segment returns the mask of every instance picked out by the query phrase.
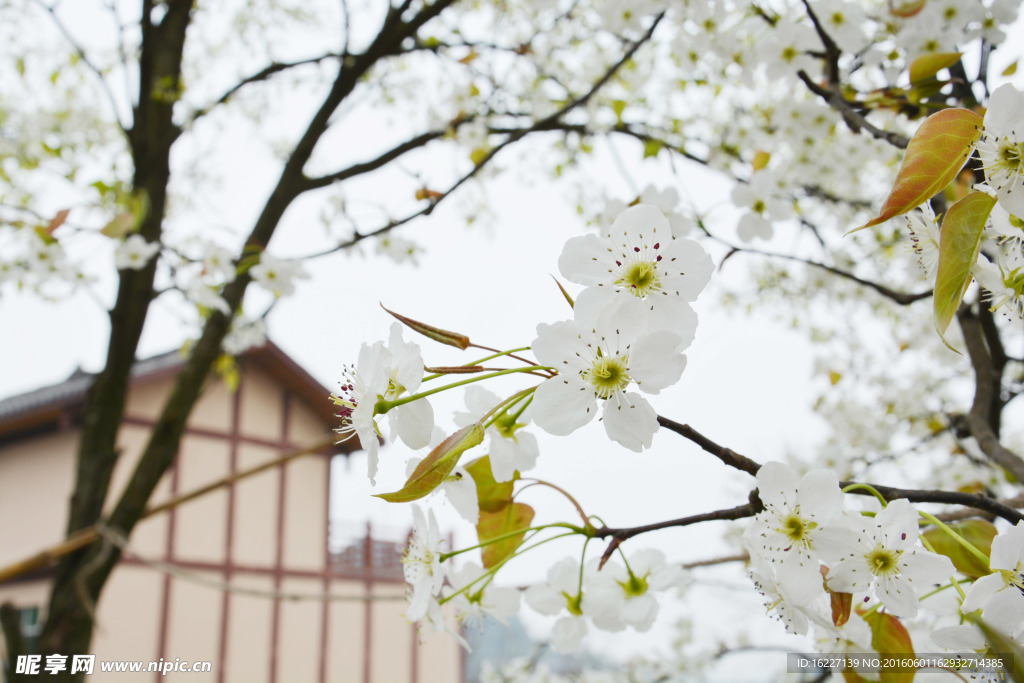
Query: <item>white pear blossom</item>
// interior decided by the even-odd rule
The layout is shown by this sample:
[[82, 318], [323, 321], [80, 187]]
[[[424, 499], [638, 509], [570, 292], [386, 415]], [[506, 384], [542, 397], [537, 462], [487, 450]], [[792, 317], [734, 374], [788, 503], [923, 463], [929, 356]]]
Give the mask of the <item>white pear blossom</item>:
[[260, 256], [260, 261], [249, 270], [250, 274], [255, 282], [278, 297], [288, 296], [295, 292], [295, 279], [308, 279], [309, 276], [303, 268], [301, 261], [292, 259], [278, 259], [264, 251]]
[[930, 285], [934, 287], [936, 278], [939, 254], [940, 227], [930, 203], [926, 202], [905, 215], [910, 232], [912, 249], [917, 256], [918, 261]]
[[[380, 431], [375, 419], [378, 414], [377, 401], [391, 401], [416, 392], [422, 382], [424, 367], [418, 344], [403, 341], [401, 325], [397, 322], [392, 325], [388, 347], [382, 341], [362, 345], [355, 368], [347, 368], [338, 394], [331, 397], [338, 407], [342, 424], [336, 431], [342, 434], [342, 440], [356, 434], [368, 457], [368, 475], [374, 484], [377, 468]], [[392, 438], [399, 437], [410, 448], [419, 449], [429, 444], [434, 424], [432, 407], [426, 399], [419, 399], [387, 410]]]
[[918, 612], [918, 590], [925, 592], [954, 575], [955, 569], [948, 557], [929, 552], [916, 545], [919, 533], [917, 512], [904, 498], [892, 502], [872, 519], [862, 517], [860, 526], [846, 540], [843, 555], [832, 567], [826, 578], [828, 587], [835, 592], [864, 593], [873, 589], [888, 611], [896, 617], [915, 617]]
[[231, 355], [237, 355], [250, 348], [260, 346], [265, 343], [267, 336], [266, 322], [261, 318], [253, 320], [248, 319], [242, 316], [237, 316], [233, 319], [231, 327], [224, 339], [222, 345], [225, 352]]
[[207, 242], [203, 245], [202, 258], [203, 274], [208, 281], [219, 283], [228, 283], [234, 281], [236, 277], [236, 269], [231, 251], [224, 247], [213, 242]]
[[[458, 620], [467, 625], [479, 623], [486, 617], [491, 617], [502, 623], [519, 612], [521, 593], [513, 588], [496, 586], [488, 579], [480, 580], [488, 573], [476, 562], [469, 562], [449, 577], [452, 585], [443, 587], [444, 597], [452, 596], [449, 601], [455, 609]], [[469, 586], [465, 591], [460, 589]]]
[[819, 469], [810, 471], [801, 478], [788, 466], [779, 462], [767, 462], [757, 472], [758, 494], [765, 508], [744, 533], [744, 542], [751, 554], [759, 554], [774, 564], [778, 580], [787, 586], [792, 593], [811, 598], [823, 587], [820, 573], [821, 545], [830, 541], [823, 533], [841, 518], [843, 504], [843, 496], [836, 474], [830, 470]]
[[[523, 472], [533, 468], [539, 454], [539, 447], [535, 436], [523, 429], [528, 418], [525, 413], [514, 419], [518, 411], [518, 404], [509, 408], [506, 415], [500, 417], [486, 429], [485, 436], [489, 441], [488, 446], [492, 475], [497, 483], [511, 481], [516, 471]], [[456, 425], [461, 428], [479, 421], [481, 417], [497, 405], [501, 401], [496, 394], [478, 385], [471, 385], [466, 388], [465, 397], [467, 411], [457, 411], [454, 416]]]
[[161, 247], [158, 242], [148, 242], [142, 235], [135, 233], [120, 243], [115, 251], [114, 257], [115, 267], [119, 270], [140, 270], [146, 267], [150, 260], [159, 252]]
[[611, 300], [621, 298], [634, 298], [644, 303], [650, 328], [669, 330], [679, 335], [687, 346], [692, 341], [696, 327], [696, 315], [689, 302], [695, 301], [710, 279], [714, 266], [708, 253], [696, 241], [674, 237], [668, 219], [654, 206], [641, 204], [629, 208], [618, 216], [605, 238], [593, 234], [572, 238], [566, 242], [559, 260], [559, 270], [568, 280], [588, 287], [576, 299], [576, 311], [598, 311], [609, 305]]
[[532, 348], [539, 362], [560, 371], [558, 375], [544, 382], [536, 389], [533, 405], [534, 419], [541, 428], [555, 435], [568, 435], [595, 417], [598, 399], [603, 401], [602, 420], [608, 436], [625, 447], [638, 452], [650, 445], [658, 425], [656, 412], [640, 394], [627, 390], [632, 384], [645, 393], [654, 394], [678, 381], [685, 366], [682, 340], [673, 333], [665, 331], [642, 334], [644, 311], [639, 301], [630, 297], [592, 321], [567, 320], [550, 325], [540, 323]]
[[409, 545], [402, 559], [404, 577], [410, 588], [410, 601], [406, 616], [410, 621], [418, 621], [427, 616], [429, 606], [440, 594], [445, 578], [445, 574], [441, 562], [441, 545], [442, 541], [438, 525], [433, 510], [429, 511], [429, 517], [424, 515], [423, 510], [416, 504], [412, 505], [414, 523]]
[[534, 610], [544, 615], [558, 615], [567, 610], [568, 615], [562, 616], [555, 624], [552, 630], [552, 643], [559, 652], [567, 653], [577, 650], [588, 630], [587, 623], [583, 615], [583, 593], [580, 583], [580, 563], [572, 558], [564, 558], [549, 569], [546, 582], [529, 586], [524, 595], [525, 602]]
[[990, 302], [990, 310], [995, 311], [1003, 310], [1004, 313], [1020, 318], [1024, 313], [1024, 276], [1023, 263], [1007, 271], [1002, 264], [992, 263], [982, 253], [972, 270], [972, 275], [977, 282], [985, 291], [985, 296]]
[[983, 136], [976, 147], [989, 185], [995, 188], [999, 201], [1010, 214], [1024, 217], [1024, 93], [1020, 92], [1011, 84], [1003, 84], [992, 93], [984, 120]]
[[782, 585], [778, 580], [772, 564], [762, 555], [755, 553], [751, 555], [750, 576], [756, 588], [763, 596], [766, 610], [774, 615], [785, 627], [787, 631], [798, 634], [806, 634], [812, 621], [819, 625], [830, 625], [830, 608], [828, 595], [819, 582], [817, 586], [812, 585], [802, 586], [790, 584]]
[[[618, 563], [609, 563], [597, 574], [606, 576], [610, 581], [605, 582], [602, 587], [588, 586], [587, 598], [584, 602], [585, 611], [592, 603], [600, 603], [603, 614], [613, 617], [615, 622], [630, 626], [642, 633], [652, 628], [659, 609], [658, 600], [654, 593], [674, 588], [681, 589], [690, 582], [680, 565], [669, 565], [662, 551], [654, 549], [643, 549], [632, 554], [628, 560], [628, 567]], [[618, 630], [614, 628], [605, 628], [597, 615], [591, 614], [595, 626], [609, 630]], [[600, 594], [601, 600], [593, 600]]]
[[[965, 614], [980, 608], [998, 595], [1007, 600], [1011, 594], [1020, 594], [1024, 589], [1024, 522], [1021, 522], [996, 536], [992, 541], [989, 567], [994, 572], [976, 580], [968, 590], [961, 607]], [[1020, 619], [1024, 619], [1023, 612]]]
[[196, 277], [191, 279], [188, 283], [184, 293], [187, 299], [194, 304], [199, 307], [212, 310], [217, 310], [221, 312], [225, 315], [230, 315], [231, 311], [229, 306], [225, 299], [220, 295], [220, 288], [206, 283], [200, 278]]

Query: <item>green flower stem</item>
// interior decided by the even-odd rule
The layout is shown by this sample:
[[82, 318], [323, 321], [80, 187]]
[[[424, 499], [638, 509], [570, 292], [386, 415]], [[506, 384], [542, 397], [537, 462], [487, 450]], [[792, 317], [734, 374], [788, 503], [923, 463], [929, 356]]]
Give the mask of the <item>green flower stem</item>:
[[[527, 346], [509, 350], [507, 351], [494, 353], [466, 364], [470, 366], [477, 365], [492, 359], [507, 356], [511, 356], [516, 353], [529, 350], [531, 347]], [[442, 373], [436, 373], [423, 378], [423, 382], [429, 381], [446, 375]]]
[[531, 395], [523, 404], [519, 409], [512, 417], [513, 423], [517, 423], [519, 419], [525, 411], [528, 406], [532, 403], [533, 398]]
[[883, 508], [887, 506], [888, 502], [881, 493], [876, 490], [875, 488], [868, 484], [856, 483], [857, 484], [852, 484], [842, 489], [843, 493], [847, 493], [854, 490], [866, 490], [876, 497], [881, 503]]
[[382, 415], [394, 408], [446, 390], [496, 377], [517, 373], [534, 372], [538, 369], [552, 370], [551, 368], [536, 366], [533, 367], [514, 368], [498, 371], [480, 376], [476, 376], [415, 394], [390, 401], [382, 398], [378, 399], [374, 406], [374, 415]]
[[447, 561], [450, 558], [469, 551], [479, 549], [505, 539], [513, 537], [519, 534], [524, 534], [532, 532], [538, 532], [550, 528], [564, 528], [568, 529], [572, 532], [566, 535], [586, 535], [585, 529], [563, 522], [558, 522], [525, 529], [521, 529], [505, 533], [488, 540], [487, 542], [441, 554], [441, 562]]
[[990, 568], [990, 558], [986, 556], [983, 552], [954, 531], [954, 530], [931, 514], [919, 510], [918, 514], [930, 523], [944, 531], [982, 563], [986, 568]]
[[487, 420], [484, 425], [484, 429], [491, 426], [494, 422], [498, 420], [505, 411], [525, 396], [530, 395], [535, 391], [536, 387], [530, 387], [516, 393], [502, 401], [484, 415], [481, 419], [481, 421]]
[[589, 535], [584, 542], [581, 554], [578, 585], [576, 595], [579, 596], [582, 594], [582, 585], [584, 577], [585, 558], [587, 546], [592, 539]]
[[[474, 584], [485, 578], [488, 580], [481, 588], [481, 590], [492, 581], [498, 570], [514, 558], [532, 549], [548, 542], [563, 538], [578, 535], [574, 532], [568, 532], [546, 538], [532, 545], [521, 547], [502, 560], [485, 574], [480, 577], [466, 586], [460, 589], [451, 595], [441, 599], [437, 602], [442, 605], [467, 589]], [[442, 553], [442, 561], [444, 561], [446, 555]], [[537, 536], [535, 532], [530, 538]], [[449, 556], [456, 553], [446, 554]]]

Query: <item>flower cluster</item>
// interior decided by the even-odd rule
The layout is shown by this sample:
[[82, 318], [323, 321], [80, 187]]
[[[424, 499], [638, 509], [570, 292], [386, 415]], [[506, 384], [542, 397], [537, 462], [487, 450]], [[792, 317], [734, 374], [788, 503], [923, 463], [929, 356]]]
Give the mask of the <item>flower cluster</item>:
[[765, 508], [743, 534], [744, 543], [750, 553], [753, 577], [767, 604], [789, 630], [804, 634], [812, 623], [832, 639], [841, 642], [861, 640], [857, 634], [843, 630], [847, 623], [835, 623], [831, 595], [848, 594], [854, 604], [865, 607], [874, 600], [894, 617], [915, 617], [920, 599], [939, 584], [945, 583], [957, 573], [948, 557], [927, 551], [919, 542], [918, 513], [904, 498], [892, 502], [872, 517], [844, 509], [844, 497], [835, 474], [829, 470], [812, 470], [800, 478], [788, 466], [772, 461], [762, 466], [757, 475], [759, 496]]
[[674, 236], [668, 220], [656, 207], [641, 204], [625, 210], [605, 233], [569, 239], [559, 260], [560, 273], [569, 280], [586, 287], [575, 300], [573, 319], [540, 326], [532, 348], [539, 362], [559, 373], [538, 387], [533, 400], [536, 424], [553, 435], [567, 435], [592, 420], [600, 400], [604, 428], [611, 439], [636, 452], [650, 445], [658, 426], [656, 413], [645, 398], [631, 388], [653, 395], [678, 381], [687, 361], [683, 353], [695, 336], [697, 317], [690, 305], [708, 283], [713, 267], [711, 258], [697, 242]]

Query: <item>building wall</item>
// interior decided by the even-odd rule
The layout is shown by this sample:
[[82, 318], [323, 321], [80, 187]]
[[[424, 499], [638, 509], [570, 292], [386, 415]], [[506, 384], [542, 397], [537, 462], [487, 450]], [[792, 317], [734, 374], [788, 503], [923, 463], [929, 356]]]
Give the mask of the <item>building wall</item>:
[[[99, 602], [93, 651], [99, 660], [168, 661], [212, 661], [213, 673], [144, 674], [139, 680], [198, 683], [323, 681], [386, 683], [456, 681], [460, 675], [460, 654], [453, 640], [440, 637], [421, 647], [412, 626], [404, 621], [404, 584], [343, 579], [328, 570], [329, 456], [311, 454], [274, 467], [141, 522], [131, 537], [129, 554], [116, 569]], [[222, 382], [210, 383], [192, 415], [177, 462], [159, 484], [152, 503], [158, 504], [242, 470], [273, 461], [283, 453], [322, 438], [329, 429], [320, 418], [263, 371], [246, 368], [238, 392], [229, 392]], [[32, 524], [0, 524], [0, 565], [15, 561], [62, 540], [71, 485], [77, 429], [0, 446], [0, 519], [22, 519], [30, 511]], [[133, 386], [118, 444], [124, 450], [117, 464], [107, 505], [112, 507], [136, 465], [150, 427], [174, 378], [166, 376]], [[44, 604], [48, 589], [45, 580], [0, 585], [0, 600], [11, 599], [20, 606]], [[326, 593], [351, 599], [274, 600], [280, 592], [316, 598]], [[167, 562], [189, 577], [168, 573], [152, 566], [154, 560]], [[96, 672], [89, 680], [124, 680], [125, 674]], [[226, 582], [241, 592], [223, 591]]]

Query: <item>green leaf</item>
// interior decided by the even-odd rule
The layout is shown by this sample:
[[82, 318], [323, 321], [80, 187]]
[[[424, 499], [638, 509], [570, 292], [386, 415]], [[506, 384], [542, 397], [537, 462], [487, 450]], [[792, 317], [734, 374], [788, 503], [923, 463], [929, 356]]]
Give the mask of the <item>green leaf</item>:
[[877, 225], [913, 209], [941, 191], [954, 179], [969, 157], [981, 134], [982, 118], [970, 110], [957, 108], [941, 110], [925, 120], [909, 143], [903, 163], [898, 173], [893, 187], [879, 215], [850, 232]]
[[[923, 536], [931, 545], [935, 552], [949, 557], [958, 571], [972, 578], [979, 578], [990, 573], [990, 568], [942, 529], [934, 528], [925, 532]], [[991, 543], [997, 532], [996, 528], [990, 521], [975, 519], [949, 525], [951, 529], [986, 555], [991, 556]]]
[[[864, 616], [872, 632], [872, 638], [871, 645], [882, 657], [891, 656], [898, 658], [912, 658], [914, 654], [913, 646], [910, 635], [899, 619], [887, 613], [874, 612]], [[881, 683], [911, 683], [916, 675], [916, 670], [882, 669], [880, 676]]]
[[462, 334], [445, 330], [425, 324], [398, 314], [388, 309], [381, 304], [382, 308], [401, 322], [413, 330], [438, 342], [444, 344], [454, 346], [462, 350], [468, 348], [471, 344], [469, 337]]
[[1014, 75], [1016, 73], [1018, 65], [1018, 61], [1016, 60], [1005, 68], [1001, 75], [1007, 77]]
[[522, 543], [535, 515], [533, 508], [523, 503], [513, 503], [502, 507], [498, 512], [488, 512], [481, 509], [477, 529], [478, 537], [481, 544], [485, 544], [494, 539], [507, 535], [506, 537], [484, 546], [480, 551], [484, 568], [489, 569], [506, 559], [516, 551]]
[[389, 502], [410, 502], [424, 497], [441, 485], [454, 469], [463, 453], [482, 442], [484, 435], [484, 428], [479, 422], [459, 430], [447, 438], [428, 455], [415, 469], [403, 487], [398, 491], [374, 496]]
[[653, 139], [649, 139], [644, 142], [643, 154], [643, 158], [656, 157], [663, 147], [663, 143], [661, 141]]
[[952, 206], [943, 217], [940, 234], [939, 256], [934, 297], [934, 322], [936, 329], [948, 347], [954, 350], [945, 339], [944, 334], [957, 310], [971, 279], [971, 270], [977, 260], [981, 236], [987, 219], [996, 202], [995, 198], [983, 192], [972, 192]]
[[519, 478], [518, 471], [514, 476], [512, 481], [497, 483], [493, 476], [489, 456], [485, 456], [476, 460], [465, 468], [475, 482], [479, 507], [482, 512], [496, 512], [511, 504], [515, 481]]
[[627, 105], [627, 103], [623, 100], [614, 100], [612, 103], [612, 108], [617, 118], [617, 123], [622, 124], [623, 122], [622, 115]]
[[962, 53], [929, 53], [917, 57], [911, 64], [909, 68], [909, 72], [911, 84], [915, 84], [923, 80], [933, 77], [940, 71], [951, 66], [960, 60]]

